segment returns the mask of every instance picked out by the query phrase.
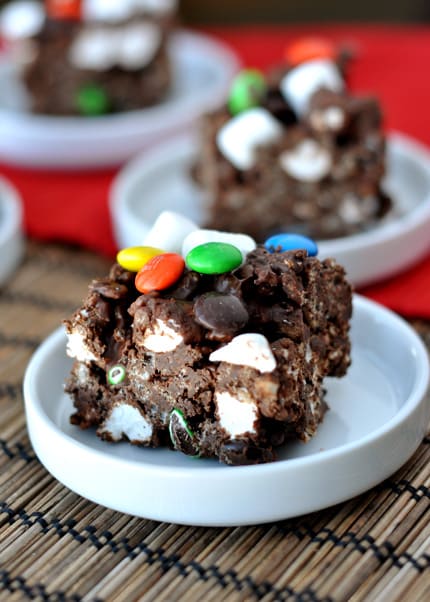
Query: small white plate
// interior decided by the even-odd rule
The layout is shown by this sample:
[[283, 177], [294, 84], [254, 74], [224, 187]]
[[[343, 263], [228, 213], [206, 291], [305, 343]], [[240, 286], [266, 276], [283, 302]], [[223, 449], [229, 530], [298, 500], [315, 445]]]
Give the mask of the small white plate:
[[238, 60], [233, 52], [220, 42], [205, 35], [183, 31], [173, 35], [169, 48], [174, 79], [172, 92], [165, 101], [143, 110], [94, 118], [48, 116], [31, 114], [26, 109], [26, 96], [15, 69], [5, 58], [0, 64], [0, 157], [10, 163], [33, 166], [64, 167], [89, 167], [119, 164], [156, 141], [175, 133], [184, 132], [202, 112], [210, 110], [219, 105], [226, 96], [232, 78], [239, 68]]
[[[350, 281], [358, 287], [393, 275], [406, 269], [430, 251], [430, 153], [425, 147], [403, 135], [393, 133], [388, 136], [387, 161], [387, 175], [384, 187], [394, 199], [394, 208], [387, 217], [371, 230], [351, 236], [319, 242], [319, 254], [321, 258], [334, 257], [346, 268]], [[144, 237], [159, 213], [164, 210], [172, 210], [182, 213], [201, 224], [207, 216], [208, 198], [190, 179], [190, 170], [199, 149], [195, 138], [182, 136], [171, 142], [162, 144], [130, 162], [118, 175], [112, 187], [110, 204], [116, 240], [119, 248], [141, 244]]]
[[24, 250], [24, 243], [22, 231], [22, 208], [21, 201], [17, 192], [4, 178], [0, 177], [0, 285], [5, 284], [10, 276], [17, 267], [22, 257]]
[[424, 397], [430, 380], [427, 353], [420, 339], [401, 318], [371, 301], [355, 295], [352, 325], [352, 366], [344, 379], [327, 379], [327, 401], [330, 408], [315, 437], [307, 444], [297, 443], [284, 446], [277, 462], [257, 466], [229, 467], [212, 460], [197, 460], [167, 449], [149, 449], [134, 447], [126, 443], [110, 444], [99, 440], [93, 431], [82, 431], [68, 422], [73, 406], [63, 392], [63, 384], [73, 362], [65, 354], [66, 339], [62, 328], [55, 331], [37, 350], [27, 368], [24, 383], [24, 394], [29, 434], [36, 454], [53, 476], [78, 494], [110, 508], [146, 518], [183, 524], [214, 526], [246, 525], [274, 521], [315, 511], [346, 500], [372, 487], [393, 473], [413, 454], [425, 434], [430, 415], [430, 406]]

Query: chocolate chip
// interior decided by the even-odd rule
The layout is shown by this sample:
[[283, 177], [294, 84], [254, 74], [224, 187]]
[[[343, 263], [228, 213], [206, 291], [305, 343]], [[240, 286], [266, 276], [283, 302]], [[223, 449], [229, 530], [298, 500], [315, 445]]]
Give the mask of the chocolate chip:
[[269, 462], [276, 459], [274, 452], [270, 449], [266, 449], [255, 446], [244, 440], [236, 440], [225, 443], [219, 450], [219, 460], [227, 464], [234, 465], [245, 465]]
[[128, 293], [128, 289], [125, 285], [114, 282], [109, 279], [99, 279], [92, 282], [90, 286], [90, 290], [96, 292], [105, 298], [117, 300], [126, 297]]
[[238, 297], [231, 295], [226, 295], [215, 293], [207, 293], [198, 298], [194, 305], [194, 312], [196, 321], [207, 329], [212, 330], [215, 337], [227, 334], [233, 334], [245, 326], [249, 318], [248, 312]]

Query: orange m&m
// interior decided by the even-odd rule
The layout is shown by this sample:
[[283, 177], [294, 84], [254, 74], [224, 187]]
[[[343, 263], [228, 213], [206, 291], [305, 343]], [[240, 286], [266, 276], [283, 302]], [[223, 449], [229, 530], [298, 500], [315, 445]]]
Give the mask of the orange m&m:
[[45, 3], [46, 7], [46, 11], [49, 17], [53, 19], [64, 19], [79, 20], [82, 15], [82, 0], [46, 0]]
[[285, 58], [290, 65], [295, 66], [310, 60], [319, 59], [323, 59], [334, 60], [338, 54], [336, 45], [328, 39], [316, 37], [305, 37], [297, 40], [288, 46], [285, 51]]
[[154, 291], [160, 291], [168, 288], [174, 284], [181, 276], [185, 266], [185, 262], [181, 255], [174, 253], [165, 253], [153, 257], [145, 264], [137, 274], [135, 280], [135, 285], [138, 291], [142, 293], [148, 293]]

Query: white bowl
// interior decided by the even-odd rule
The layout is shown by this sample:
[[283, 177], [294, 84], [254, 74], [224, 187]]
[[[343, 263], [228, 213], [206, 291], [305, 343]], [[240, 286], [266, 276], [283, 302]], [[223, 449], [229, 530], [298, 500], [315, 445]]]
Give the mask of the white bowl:
[[330, 408], [313, 439], [308, 443], [289, 444], [282, 449], [278, 461], [263, 465], [236, 467], [222, 465], [213, 460], [198, 460], [167, 449], [144, 449], [126, 443], [112, 444], [99, 440], [92, 430], [83, 431], [69, 423], [72, 402], [64, 393], [63, 385], [73, 362], [66, 355], [66, 336], [61, 328], [48, 337], [35, 353], [28, 366], [24, 381], [24, 393], [28, 430], [33, 447], [40, 460], [55, 478], [80, 495], [110, 508], [150, 519], [185, 524], [215, 526], [246, 525], [279, 520], [315, 511], [348, 499], [372, 487], [393, 473], [413, 454], [425, 434], [430, 416], [430, 407], [425, 397], [429, 382], [429, 364], [426, 350], [416, 333], [399, 317], [371, 301], [355, 295], [351, 334], [353, 364], [343, 379], [327, 379], [327, 402]]
[[33, 166], [64, 167], [85, 167], [102, 166], [121, 163], [148, 146], [172, 134], [185, 131], [202, 113], [218, 106], [226, 96], [232, 78], [239, 68], [238, 58], [225, 45], [205, 35], [184, 31], [172, 35], [169, 51], [173, 66], [174, 83], [172, 92], [165, 101], [143, 110], [93, 118], [48, 116], [31, 114], [26, 110], [27, 100], [16, 70], [6, 59], [0, 63], [0, 157], [10, 163]]
[[0, 177], [0, 285], [5, 284], [10, 276], [17, 267], [22, 257], [24, 250], [24, 243], [22, 231], [22, 210], [21, 201], [17, 192], [4, 178]]
[[[387, 277], [406, 269], [425, 255], [430, 249], [430, 153], [425, 147], [403, 135], [394, 132], [388, 136], [386, 189], [393, 197], [394, 207], [389, 216], [371, 230], [351, 236], [318, 242], [320, 258], [335, 257], [345, 268], [352, 283], [361, 286]], [[189, 173], [198, 151], [198, 144], [192, 136], [183, 136], [161, 145], [136, 158], [121, 170], [113, 184], [110, 203], [115, 237], [119, 248], [140, 244], [159, 213], [164, 210], [171, 210], [182, 213], [201, 224], [207, 215], [207, 196], [192, 182]]]

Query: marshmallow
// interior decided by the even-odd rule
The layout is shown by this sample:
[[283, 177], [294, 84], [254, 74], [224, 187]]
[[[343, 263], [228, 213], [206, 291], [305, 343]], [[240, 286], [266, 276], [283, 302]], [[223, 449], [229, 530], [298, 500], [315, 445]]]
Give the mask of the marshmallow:
[[73, 42], [69, 52], [69, 59], [77, 68], [98, 71], [105, 71], [115, 66], [119, 66], [128, 69], [136, 69], [145, 67], [153, 58], [161, 43], [161, 34], [158, 27], [150, 23], [140, 23], [138, 24], [131, 24], [115, 30], [103, 27], [83, 29]]
[[284, 152], [280, 155], [279, 160], [281, 166], [286, 173], [297, 180], [308, 182], [318, 182], [329, 174], [332, 166], [332, 159], [330, 153], [318, 143], [311, 139], [305, 139], [292, 149]]
[[125, 437], [132, 442], [141, 443], [145, 443], [149, 442], [152, 436], [153, 429], [152, 425], [141, 413], [138, 408], [126, 403], [120, 403], [112, 408], [106, 419], [99, 429], [97, 433], [107, 435], [112, 441], [119, 441]]
[[156, 16], [161, 16], [173, 12], [177, 4], [177, 0], [84, 0], [83, 9], [84, 19], [90, 21], [102, 21], [115, 23], [127, 20], [135, 14], [142, 13], [147, 13]]
[[272, 372], [276, 367], [276, 360], [272, 352], [268, 341], [263, 335], [256, 333], [246, 333], [234, 337], [231, 342], [224, 346], [219, 348], [210, 354], [209, 360], [216, 362], [224, 362], [236, 365], [248, 366], [257, 370], [262, 373], [267, 372]]
[[255, 162], [255, 151], [256, 147], [270, 144], [278, 139], [282, 136], [283, 130], [282, 126], [267, 110], [258, 107], [240, 113], [229, 121], [218, 131], [217, 138], [217, 144], [220, 151], [236, 168], [244, 170], [252, 167]]
[[164, 211], [158, 216], [151, 229], [145, 237], [143, 244], [149, 246], [154, 246], [162, 248], [165, 252], [171, 252], [181, 254], [184, 241], [190, 233], [199, 229], [198, 225], [191, 220], [178, 213], [170, 211]]
[[311, 96], [318, 90], [323, 88], [337, 92], [341, 92], [344, 87], [344, 83], [340, 73], [337, 67], [332, 61], [321, 59], [305, 62], [287, 73], [282, 80], [280, 84], [280, 89], [285, 99], [293, 109], [297, 115], [301, 116], [307, 112]]
[[41, 3], [30, 0], [22, 0], [18, 2], [13, 2], [1, 10], [0, 15], [0, 34], [7, 40], [13, 40], [30, 37], [40, 32], [42, 28], [45, 18], [45, 12]]
[[[156, 353], [161, 353], [170, 352], [176, 349], [183, 341], [183, 337], [175, 330], [159, 319], [156, 319], [156, 324], [146, 330], [143, 342], [145, 348]], [[175, 324], [176, 327], [179, 327]]]
[[256, 243], [253, 238], [245, 234], [240, 234], [225, 232], [214, 230], [199, 229], [190, 233], [184, 240], [182, 246], [182, 256], [187, 257], [188, 253], [194, 248], [200, 245], [210, 242], [216, 242], [227, 243], [232, 245], [239, 249], [242, 254], [243, 261], [245, 261], [247, 254], [256, 248]]
[[240, 397], [244, 397], [243, 393], [236, 398], [228, 392], [216, 392], [215, 397], [220, 424], [233, 439], [240, 435], [248, 432], [255, 433], [255, 422], [258, 416], [256, 404], [247, 397], [243, 401]]

